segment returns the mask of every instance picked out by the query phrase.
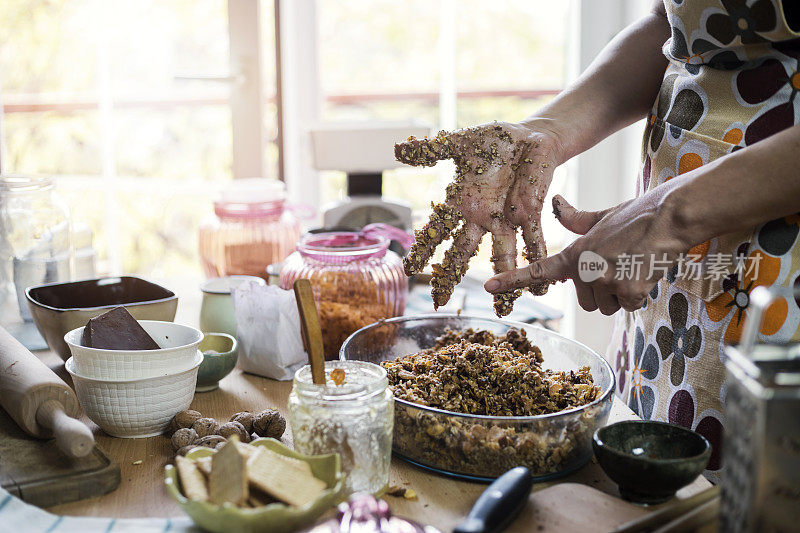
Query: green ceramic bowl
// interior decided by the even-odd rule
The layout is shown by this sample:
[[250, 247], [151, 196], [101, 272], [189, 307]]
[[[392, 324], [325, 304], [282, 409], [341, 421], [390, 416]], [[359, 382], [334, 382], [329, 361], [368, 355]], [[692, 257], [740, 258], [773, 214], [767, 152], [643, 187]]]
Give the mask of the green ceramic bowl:
[[[204, 333], [204, 337], [197, 349], [204, 353], [204, 359], [199, 369], [196, 388], [196, 392], [208, 392], [218, 388], [220, 380], [229, 374], [235, 366], [238, 358], [238, 343], [234, 337], [225, 333]], [[218, 353], [205, 354], [208, 349]]]
[[[263, 438], [250, 442], [255, 446], [262, 446], [280, 454], [302, 460], [309, 464], [314, 475], [328, 485], [318, 499], [301, 507], [293, 507], [280, 503], [273, 503], [260, 508], [238, 508], [230, 504], [218, 506], [211, 503], [188, 500], [181, 492], [176, 469], [171, 465], [165, 466], [165, 484], [169, 494], [200, 528], [217, 533], [233, 531], [240, 533], [254, 533], [263, 532], [278, 533], [294, 531], [311, 524], [328, 509], [345, 500], [345, 475], [341, 470], [339, 454], [308, 456], [294, 452], [275, 439]], [[208, 448], [198, 448], [186, 454], [190, 459], [213, 454], [215, 451]]]
[[617, 483], [622, 497], [635, 503], [654, 504], [663, 502], [673, 497], [677, 490], [692, 482], [706, 467], [712, 451], [709, 443], [702, 435], [677, 425], [652, 421], [623, 421], [598, 429], [593, 436], [593, 449], [598, 462], [608, 476]]

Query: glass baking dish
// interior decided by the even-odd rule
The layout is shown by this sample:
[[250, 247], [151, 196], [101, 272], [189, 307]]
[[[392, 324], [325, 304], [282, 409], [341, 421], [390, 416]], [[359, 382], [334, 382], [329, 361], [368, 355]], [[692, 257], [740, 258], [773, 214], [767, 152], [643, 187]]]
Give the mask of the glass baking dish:
[[527, 466], [537, 481], [543, 481], [567, 474], [583, 466], [592, 456], [591, 438], [596, 429], [605, 425], [613, 400], [615, 377], [610, 365], [598, 354], [584, 345], [541, 327], [505, 320], [442, 314], [393, 318], [373, 324], [354, 332], [341, 347], [340, 358], [378, 363], [413, 353], [433, 346], [436, 339], [448, 329], [459, 331], [470, 328], [502, 334], [512, 327], [524, 330], [531, 342], [540, 347], [544, 360], [543, 367], [559, 371], [575, 370], [584, 366], [589, 366], [595, 384], [601, 388], [600, 395], [589, 404], [552, 414], [532, 416], [495, 416], [463, 414], [420, 405], [395, 398], [395, 421], [393, 450], [396, 455], [416, 465], [442, 474], [475, 481], [490, 481], [514, 466]]

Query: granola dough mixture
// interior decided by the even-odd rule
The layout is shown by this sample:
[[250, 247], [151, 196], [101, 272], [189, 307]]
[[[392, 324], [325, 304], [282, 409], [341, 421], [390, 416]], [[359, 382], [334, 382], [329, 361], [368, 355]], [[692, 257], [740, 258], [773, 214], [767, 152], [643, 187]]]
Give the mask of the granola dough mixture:
[[[394, 396], [413, 403], [460, 413], [495, 416], [529, 416], [553, 413], [590, 403], [603, 391], [594, 384], [588, 367], [566, 372], [557, 372], [542, 368], [542, 352], [528, 340], [524, 330], [511, 329], [501, 337], [488, 332], [469, 329], [462, 332], [447, 331], [432, 348], [384, 363]], [[411, 459], [459, 473], [484, 476], [496, 476], [515, 466], [527, 465], [534, 475], [546, 475], [580, 463], [588, 457], [590, 437], [594, 429], [593, 419], [604, 407], [589, 410], [581, 415], [564, 419], [502, 422], [436, 414], [397, 403], [394, 442], [395, 450]]]
[[595, 387], [588, 366], [575, 371], [558, 372], [541, 368], [542, 354], [538, 347], [531, 344], [523, 331], [512, 329], [502, 336], [495, 336], [490, 332], [469, 330], [462, 332], [448, 331], [429, 349], [384, 363], [395, 397], [415, 403], [461, 413], [496, 416], [528, 416], [552, 413], [590, 403], [601, 390]]

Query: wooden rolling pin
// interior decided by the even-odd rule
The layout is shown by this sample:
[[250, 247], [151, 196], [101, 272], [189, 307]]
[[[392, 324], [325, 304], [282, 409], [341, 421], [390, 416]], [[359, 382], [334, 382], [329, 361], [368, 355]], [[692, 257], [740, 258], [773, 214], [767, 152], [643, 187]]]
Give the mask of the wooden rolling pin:
[[80, 416], [81, 410], [78, 401], [73, 391], [49, 368], [0, 326], [0, 404], [25, 432], [35, 437], [46, 439], [54, 436], [59, 447], [63, 452], [72, 457], [81, 457], [90, 453], [95, 444], [93, 434], [87, 426], [75, 418]]

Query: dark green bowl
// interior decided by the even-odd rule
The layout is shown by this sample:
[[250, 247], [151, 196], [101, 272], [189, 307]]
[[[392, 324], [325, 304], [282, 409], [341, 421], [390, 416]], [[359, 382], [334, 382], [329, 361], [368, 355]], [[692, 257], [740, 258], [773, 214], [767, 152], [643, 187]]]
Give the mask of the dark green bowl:
[[[199, 368], [196, 387], [196, 392], [208, 392], [218, 388], [220, 380], [229, 374], [235, 366], [238, 358], [238, 342], [233, 336], [223, 333], [205, 333], [203, 339], [197, 348], [204, 354], [204, 360]], [[218, 353], [204, 353], [210, 350]]]
[[598, 429], [593, 436], [593, 450], [600, 465], [608, 476], [619, 485], [620, 494], [625, 499], [636, 503], [657, 504], [671, 499], [679, 489], [691, 483], [706, 467], [712, 451], [709, 442], [701, 435], [688, 429], [668, 423], [649, 421], [623, 421]]

